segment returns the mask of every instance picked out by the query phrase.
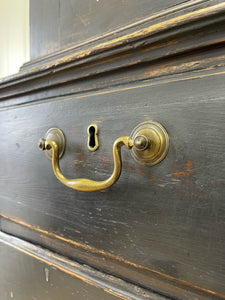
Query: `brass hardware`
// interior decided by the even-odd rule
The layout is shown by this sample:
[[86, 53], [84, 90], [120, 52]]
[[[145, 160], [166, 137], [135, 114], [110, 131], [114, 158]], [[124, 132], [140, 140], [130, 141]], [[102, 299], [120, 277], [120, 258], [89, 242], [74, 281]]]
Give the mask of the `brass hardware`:
[[60, 181], [65, 185], [75, 190], [89, 192], [97, 191], [105, 189], [114, 184], [119, 179], [122, 169], [121, 148], [124, 144], [130, 150], [133, 157], [139, 163], [147, 165], [155, 165], [164, 159], [168, 151], [169, 145], [169, 137], [165, 129], [158, 122], [148, 121], [138, 125], [132, 132], [131, 136], [123, 136], [119, 138], [114, 142], [113, 149], [114, 169], [112, 175], [107, 179], [103, 181], [96, 181], [84, 178], [76, 179], [68, 179], [61, 172], [59, 164], [59, 159], [63, 154], [65, 147], [65, 137], [61, 130], [54, 128], [49, 129], [45, 136], [45, 139], [41, 139], [38, 145], [40, 149], [47, 150], [47, 156], [51, 157], [53, 170], [56, 177]]
[[143, 151], [149, 147], [150, 147], [151, 140], [150, 142], [145, 136], [141, 135], [137, 136], [134, 140], [134, 146], [136, 147], [137, 151]]
[[131, 137], [134, 141], [135, 148], [134, 146], [131, 150], [131, 154], [135, 160], [139, 163], [144, 165], [151, 166], [155, 165], [162, 161], [165, 157], [168, 151], [169, 147], [169, 137], [166, 131], [162, 125], [156, 122], [152, 121], [147, 121], [142, 123], [135, 127], [131, 134]]
[[114, 143], [113, 148], [114, 165], [114, 169], [112, 174], [107, 180], [101, 181], [96, 181], [88, 179], [83, 178], [77, 179], [69, 179], [64, 176], [61, 171], [59, 165], [59, 157], [58, 153], [59, 151], [58, 146], [56, 142], [52, 140], [45, 140], [45, 149], [50, 146], [52, 150], [53, 155], [52, 156], [52, 165], [54, 173], [58, 180], [62, 182], [65, 185], [73, 189], [80, 191], [91, 192], [105, 189], [109, 187], [115, 183], [118, 179], [121, 173], [122, 166], [121, 157], [121, 148], [124, 144], [129, 150], [133, 145], [133, 140], [128, 136], [118, 138]]
[[65, 138], [64, 134], [61, 129], [55, 128], [50, 128], [46, 133], [44, 139], [40, 139], [38, 145], [41, 150], [49, 150], [45, 152], [48, 158], [51, 159], [52, 159], [52, 150], [50, 145], [46, 145], [46, 140], [52, 140], [56, 142], [58, 146], [59, 158], [59, 159], [63, 156], [65, 149]]
[[90, 151], [95, 151], [99, 148], [98, 135], [98, 126], [96, 124], [92, 124], [88, 127], [87, 131], [88, 135], [88, 143], [87, 145]]

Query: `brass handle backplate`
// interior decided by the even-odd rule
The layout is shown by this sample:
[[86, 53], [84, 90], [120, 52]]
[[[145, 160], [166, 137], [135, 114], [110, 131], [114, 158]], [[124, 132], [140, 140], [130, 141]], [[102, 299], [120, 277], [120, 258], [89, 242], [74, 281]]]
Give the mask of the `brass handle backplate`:
[[146, 121], [135, 127], [130, 136], [123, 136], [119, 138], [114, 142], [113, 149], [114, 169], [112, 175], [107, 179], [103, 181], [96, 181], [84, 178], [76, 179], [69, 179], [64, 176], [60, 170], [59, 161], [63, 154], [65, 149], [65, 137], [62, 131], [57, 128], [52, 128], [48, 130], [44, 139], [39, 140], [39, 148], [46, 151], [47, 156], [52, 159], [52, 165], [55, 176], [65, 185], [75, 190], [89, 192], [97, 191], [105, 189], [114, 184], [119, 179], [122, 169], [121, 148], [124, 144], [131, 152], [131, 154], [136, 161], [141, 164], [150, 166], [155, 165], [162, 161], [165, 157], [169, 148], [169, 137], [166, 131], [162, 125], [153, 121]]

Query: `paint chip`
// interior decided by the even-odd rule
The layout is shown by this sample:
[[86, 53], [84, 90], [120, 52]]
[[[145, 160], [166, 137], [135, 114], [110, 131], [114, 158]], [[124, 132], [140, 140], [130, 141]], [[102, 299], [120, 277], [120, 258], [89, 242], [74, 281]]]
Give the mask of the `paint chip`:
[[49, 269], [47, 268], [45, 268], [45, 272], [46, 282], [50, 281], [49, 280]]

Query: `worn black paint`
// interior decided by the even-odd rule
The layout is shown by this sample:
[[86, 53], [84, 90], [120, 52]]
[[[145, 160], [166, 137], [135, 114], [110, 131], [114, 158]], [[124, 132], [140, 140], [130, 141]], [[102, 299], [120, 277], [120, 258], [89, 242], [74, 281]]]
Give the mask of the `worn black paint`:
[[111, 0], [110, 2], [106, 0], [90, 0], [86, 1], [76, 0], [54, 0], [50, 1], [38, 0], [40, 1], [31, 0], [30, 10], [31, 26], [31, 59], [35, 59], [41, 56], [52, 53], [54, 51], [63, 49], [76, 45], [89, 39], [95, 38], [100, 35], [105, 34], [122, 26], [127, 25], [172, 6], [186, 2], [181, 0], [166, 1], [164, 0], [153, 1], [145, 0]]
[[[224, 249], [225, 245], [224, 238], [224, 151], [225, 147], [224, 120], [225, 71], [224, 66], [224, 13], [218, 9], [210, 17], [204, 16], [177, 28], [160, 30], [154, 35], [134, 37], [109, 49], [101, 48], [82, 57], [78, 55], [102, 42], [106, 42], [124, 33], [129, 34], [147, 26], [144, 22], [132, 28], [98, 39], [79, 47], [57, 52], [26, 64], [21, 73], [1, 80], [1, 110], [0, 120], [1, 154], [0, 184], [1, 190], [0, 213], [4, 215], [1, 219], [1, 230], [47, 248], [99, 270], [176, 299], [223, 299], [225, 294], [224, 277], [225, 262]], [[170, 148], [166, 159], [158, 165], [150, 168], [141, 166], [134, 162], [127, 149], [123, 149], [123, 170], [120, 180], [108, 190], [89, 194], [70, 190], [57, 181], [52, 170], [51, 163], [37, 147], [37, 142], [50, 127], [58, 127], [64, 131], [67, 140], [66, 153], [60, 162], [64, 174], [71, 178], [85, 177], [99, 180], [107, 178], [112, 172], [112, 146], [115, 139], [122, 135], [129, 135], [136, 125], [149, 119], [163, 123], [170, 136]], [[170, 19], [173, 15], [179, 18], [182, 14], [222, 2], [218, 1], [204, 1], [189, 7], [147, 22], [148, 26]], [[100, 149], [92, 154], [87, 147], [87, 127], [92, 123], [98, 124]], [[41, 42], [49, 40], [51, 51], [60, 49], [60, 44], [54, 44], [58, 34], [57, 27], [52, 26], [40, 41], [44, 52], [49, 47]], [[43, 18], [53, 24], [60, 8], [55, 6], [50, 15], [43, 13]], [[81, 244], [76, 246], [53, 236], [38, 232], [38, 228]], [[15, 220], [31, 224], [32, 230], [18, 224]], [[71, 38], [65, 34], [64, 41]]]
[[73, 277], [49, 265], [13, 248], [6, 244], [0, 243], [0, 253], [1, 257], [0, 262], [0, 266], [1, 270], [0, 275], [0, 294], [1, 300], [16, 299], [20, 300], [29, 299], [36, 299], [61, 300], [63, 299], [70, 300], [74, 299], [85, 300], [91, 299], [96, 300], [103, 299], [110, 300], [121, 299], [108, 293], [75, 277]]
[[[1, 154], [2, 164], [1, 175], [2, 193], [1, 210], [4, 214], [21, 219], [31, 224], [117, 255], [138, 264], [152, 268], [164, 273], [221, 293], [224, 292], [224, 276], [223, 269], [218, 269], [217, 265], [224, 266], [223, 216], [224, 206], [223, 196], [224, 172], [222, 167], [224, 152], [224, 75], [214, 75], [206, 77], [171, 82], [116, 92], [80, 98], [73, 97], [71, 100], [46, 103], [12, 109], [2, 112], [1, 121], [1, 134], [3, 143]], [[63, 130], [67, 139], [67, 148], [61, 163], [63, 172], [70, 178], [85, 177], [98, 180], [107, 178], [112, 170], [112, 143], [118, 136], [130, 134], [134, 126], [149, 118], [161, 122], [169, 132], [171, 143], [168, 156], [162, 163], [151, 168], [141, 166], [134, 162], [127, 150], [123, 150], [123, 172], [118, 182], [105, 192], [82, 193], [71, 190], [62, 185], [54, 176], [50, 162], [37, 147], [37, 141], [51, 127], [57, 126]], [[101, 146], [98, 151], [91, 153], [87, 148], [86, 128], [93, 122], [99, 122], [99, 141]], [[8, 166], [16, 166], [13, 170]]]

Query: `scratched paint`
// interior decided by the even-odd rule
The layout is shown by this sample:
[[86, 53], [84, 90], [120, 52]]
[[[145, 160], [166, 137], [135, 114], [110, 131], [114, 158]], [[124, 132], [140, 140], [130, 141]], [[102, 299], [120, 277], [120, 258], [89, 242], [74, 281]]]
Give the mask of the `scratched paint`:
[[124, 45], [129, 43], [135, 40], [139, 40], [157, 33], [159, 33], [169, 29], [177, 28], [179, 26], [185, 25], [194, 21], [199, 21], [207, 16], [213, 16], [219, 12], [221, 13], [225, 11], [225, 3], [220, 3], [215, 5], [214, 5], [191, 12], [185, 14], [159, 23], [160, 24], [154, 24], [143, 29], [138, 30], [132, 33], [124, 35], [120, 37], [112, 39], [106, 42], [100, 43], [88, 49], [77, 51], [76, 53], [53, 61], [47, 65], [43, 65], [29, 69], [8, 77], [0, 80], [2, 84], [8, 81], [15, 81], [20, 78], [26, 76], [26, 77], [31, 76], [36, 72], [45, 71], [50, 68], [54, 69], [61, 65], [65, 65], [65, 63], [70, 63], [89, 56], [89, 55], [108, 50], [112, 48]]
[[193, 163], [191, 160], [187, 160], [186, 163], [180, 165], [176, 165], [174, 166], [175, 170], [175, 173], [174, 171], [173, 176], [175, 179], [179, 179], [183, 180], [184, 178], [189, 176], [197, 172], [199, 170], [196, 168], [194, 168]]
[[49, 280], [49, 269], [47, 268], [45, 268], [45, 277], [47, 283]]

